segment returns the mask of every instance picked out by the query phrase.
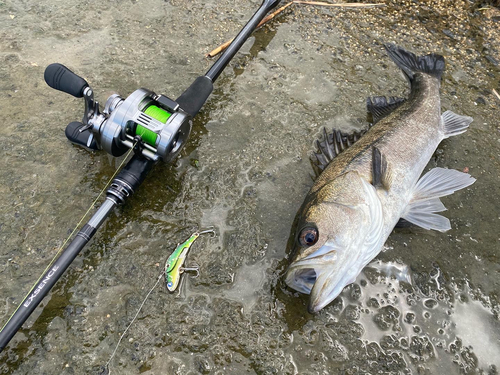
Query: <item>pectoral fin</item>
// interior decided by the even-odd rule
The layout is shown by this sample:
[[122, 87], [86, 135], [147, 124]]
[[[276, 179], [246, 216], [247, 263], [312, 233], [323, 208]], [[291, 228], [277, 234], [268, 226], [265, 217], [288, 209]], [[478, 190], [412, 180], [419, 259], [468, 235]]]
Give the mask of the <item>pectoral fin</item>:
[[372, 158], [372, 185], [376, 188], [382, 188], [388, 190], [390, 186], [391, 182], [391, 175], [385, 158], [377, 147], [373, 147]]
[[411, 201], [403, 213], [402, 218], [409, 222], [426, 229], [432, 229], [444, 232], [452, 228], [448, 219], [435, 213], [447, 210], [439, 198], [445, 196], [449, 195], [474, 183], [476, 180], [469, 175], [452, 169], [434, 168], [423, 176], [416, 184]]
[[[384, 215], [382, 207], [382, 204], [375, 188], [363, 179], [363, 183], [365, 191], [366, 203], [369, 210], [369, 226], [366, 237], [363, 242], [363, 253], [358, 260], [362, 266], [359, 271], [374, 257], [378, 254], [383, 243], [383, 237]], [[358, 276], [356, 272], [355, 277]]]

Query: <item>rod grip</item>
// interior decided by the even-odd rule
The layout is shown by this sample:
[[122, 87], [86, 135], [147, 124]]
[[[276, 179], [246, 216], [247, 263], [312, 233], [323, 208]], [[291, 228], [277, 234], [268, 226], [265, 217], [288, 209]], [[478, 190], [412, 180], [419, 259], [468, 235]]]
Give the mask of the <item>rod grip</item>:
[[182, 109], [186, 112], [192, 117], [196, 116], [199, 111], [208, 98], [211, 93], [213, 89], [213, 84], [209, 77], [204, 76], [200, 76], [185, 90], [183, 94], [176, 99], [176, 101]]
[[55, 89], [69, 94], [73, 96], [78, 98], [83, 97], [83, 93], [84, 89], [89, 85], [85, 80], [74, 73], [69, 69], [63, 65], [58, 63], [54, 63], [49, 65], [46, 69], [44, 74], [44, 78], [47, 84], [51, 87]]
[[132, 189], [132, 194], [140, 186], [145, 179], [149, 171], [150, 171], [154, 164], [152, 160], [146, 158], [141, 155], [135, 154], [129, 161], [125, 166], [118, 174], [115, 180], [121, 180], [126, 182]]

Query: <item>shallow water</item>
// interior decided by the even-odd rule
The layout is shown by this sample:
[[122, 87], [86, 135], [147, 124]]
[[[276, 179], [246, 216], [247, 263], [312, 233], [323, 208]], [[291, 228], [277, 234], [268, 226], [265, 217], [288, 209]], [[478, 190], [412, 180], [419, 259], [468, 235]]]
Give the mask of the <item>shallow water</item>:
[[[296, 374], [355, 373], [496, 374], [500, 365], [499, 278], [500, 130], [498, 125], [499, 91], [499, 9], [483, 3], [440, 1], [431, 7], [425, 2], [389, 2], [383, 9], [347, 10], [294, 6], [253, 35], [217, 82], [212, 96], [195, 121], [193, 136], [174, 165], [157, 165], [135, 196], [113, 214], [4, 352], [0, 354], [0, 374], [100, 374], [123, 331], [129, 323], [172, 249], [200, 226], [214, 225], [220, 236], [199, 239], [187, 259], [201, 267], [199, 278], [185, 277], [179, 293], [170, 295], [163, 286], [156, 289], [120, 346], [111, 368], [113, 374], [278, 373]], [[45, 86], [43, 70], [51, 62], [61, 62], [89, 81], [101, 103], [115, 90], [125, 96], [140, 86], [175, 98], [212, 64], [202, 55], [235, 34], [261, 2], [149, 0], [102, 2], [87, 0], [76, 3], [50, 0], [44, 2], [0, 0], [0, 111], [3, 116], [0, 201], [0, 314], [2, 323], [10, 315], [121, 162], [101, 153], [90, 153], [68, 143], [63, 133], [67, 123], [81, 118], [83, 102]], [[371, 95], [402, 96], [408, 92], [405, 80], [383, 51], [383, 42], [394, 42], [420, 54], [435, 52], [444, 54], [448, 63], [442, 86], [442, 107], [475, 118], [468, 133], [443, 141], [428, 165], [466, 170], [478, 180], [472, 187], [443, 199], [453, 228], [446, 234], [415, 229], [397, 230], [390, 237], [384, 250], [333, 303], [314, 316], [306, 312], [307, 297], [287, 289], [281, 277], [287, 266], [287, 242], [293, 218], [312, 182], [308, 153], [321, 126], [352, 130], [366, 126], [365, 99]]]

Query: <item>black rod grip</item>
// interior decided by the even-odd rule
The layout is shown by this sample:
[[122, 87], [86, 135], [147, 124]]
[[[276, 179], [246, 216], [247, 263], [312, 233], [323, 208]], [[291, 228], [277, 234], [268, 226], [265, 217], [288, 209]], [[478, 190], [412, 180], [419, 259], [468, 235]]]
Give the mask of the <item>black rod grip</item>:
[[49, 65], [46, 69], [44, 74], [44, 78], [47, 84], [51, 87], [60, 91], [62, 91], [71, 95], [78, 98], [83, 97], [83, 93], [84, 89], [89, 85], [85, 80], [74, 73], [62, 64], [54, 63]]
[[140, 186], [155, 163], [153, 160], [148, 159], [141, 155], [136, 154], [131, 158], [125, 166], [118, 174], [116, 178], [118, 180], [123, 180], [132, 188], [132, 192], [138, 190], [136, 189]]
[[213, 85], [212, 80], [205, 76], [200, 76], [187, 88], [181, 96], [176, 99], [176, 101], [182, 109], [186, 112], [192, 117], [196, 116], [196, 115], [204, 104], [211, 93], [213, 89]]

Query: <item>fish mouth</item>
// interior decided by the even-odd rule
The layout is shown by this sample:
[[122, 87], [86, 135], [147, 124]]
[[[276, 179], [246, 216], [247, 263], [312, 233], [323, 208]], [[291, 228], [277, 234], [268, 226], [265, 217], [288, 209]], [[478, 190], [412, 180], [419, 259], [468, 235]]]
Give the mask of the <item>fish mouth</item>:
[[292, 267], [288, 270], [285, 281], [288, 286], [302, 293], [310, 295], [308, 310], [311, 314], [316, 313], [335, 299], [343, 289], [346, 284], [341, 281], [344, 277], [338, 277], [336, 270], [327, 270], [323, 267], [313, 266], [308, 267]]
[[309, 295], [316, 281], [317, 277], [317, 273], [315, 268], [290, 268], [287, 273], [285, 281], [288, 286], [302, 293]]
[[350, 278], [349, 272], [343, 272], [344, 268], [338, 258], [338, 250], [336, 246], [328, 246], [325, 244], [314, 253], [302, 259], [296, 261], [291, 264], [286, 275], [285, 281], [288, 286], [304, 294], [310, 294], [310, 299], [308, 309], [309, 313], [316, 313], [335, 299], [347, 284], [347, 278]]
[[337, 251], [336, 247], [325, 244], [313, 253], [306, 257], [295, 261], [290, 266], [286, 275], [285, 281], [288, 286], [304, 294], [310, 294], [317, 283], [318, 278], [326, 273], [330, 273], [336, 268], [335, 266], [337, 259]]

